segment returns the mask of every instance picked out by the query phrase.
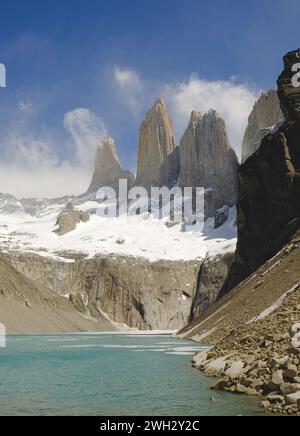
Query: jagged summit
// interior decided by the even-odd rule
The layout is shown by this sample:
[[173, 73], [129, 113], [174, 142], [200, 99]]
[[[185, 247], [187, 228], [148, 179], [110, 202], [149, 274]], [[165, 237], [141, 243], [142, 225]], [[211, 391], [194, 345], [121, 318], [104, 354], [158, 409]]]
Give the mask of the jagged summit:
[[157, 108], [157, 109], [161, 107], [162, 108], [165, 110], [166, 110], [166, 105], [165, 101], [162, 97], [158, 97], [155, 101], [153, 105], [153, 108]]
[[101, 143], [98, 147], [96, 155], [95, 166], [93, 177], [89, 188], [87, 192], [93, 192], [97, 191], [100, 187], [111, 187], [117, 191], [118, 191], [119, 179], [127, 179], [129, 188], [134, 185], [134, 176], [131, 172], [122, 170], [120, 164], [119, 158], [118, 157], [114, 140], [112, 138], [106, 137]]
[[146, 115], [140, 129], [138, 152], [137, 177], [136, 185], [145, 187], [148, 191], [153, 186], [159, 186], [161, 177], [167, 177], [167, 174], [164, 174], [168, 169], [163, 170], [163, 174], [161, 174], [162, 166], [167, 158], [175, 152], [176, 144], [173, 128], [173, 123], [167, 112], [165, 103], [162, 98], [158, 98], [154, 103]]
[[237, 182], [238, 160], [236, 155], [229, 142], [225, 122], [215, 110], [211, 110], [204, 114], [194, 111], [192, 112], [189, 124], [181, 140], [180, 147], [180, 185], [182, 188], [187, 187], [203, 187], [207, 189], [206, 210], [206, 216], [212, 216], [216, 210], [225, 205], [234, 206], [237, 198]]

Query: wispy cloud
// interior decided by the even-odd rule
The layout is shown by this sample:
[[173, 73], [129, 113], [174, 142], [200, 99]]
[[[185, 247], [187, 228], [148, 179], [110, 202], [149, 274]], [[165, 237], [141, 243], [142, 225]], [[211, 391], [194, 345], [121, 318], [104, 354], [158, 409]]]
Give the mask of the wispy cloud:
[[142, 107], [141, 99], [145, 91], [143, 82], [138, 73], [134, 70], [127, 68], [123, 68], [115, 67], [114, 72], [114, 80], [117, 86], [117, 89], [120, 95], [122, 103], [134, 114], [137, 114]]
[[12, 194], [18, 197], [51, 197], [80, 194], [86, 190], [90, 181], [96, 147], [107, 133], [103, 121], [88, 109], [79, 108], [65, 114], [64, 121], [65, 128], [72, 138], [71, 145], [74, 158], [67, 161], [59, 158], [57, 151], [57, 144], [54, 143], [53, 134], [45, 129], [38, 131], [35, 127], [35, 119], [39, 109], [28, 101], [19, 103], [10, 126], [6, 130], [6, 134], [1, 138], [0, 145], [1, 158], [0, 165], [0, 191]]
[[94, 160], [96, 149], [101, 142], [108, 134], [106, 128], [102, 119], [88, 109], [84, 108], [78, 108], [65, 114], [64, 121], [64, 127], [69, 132], [73, 139], [73, 144], [75, 148], [76, 158], [77, 162], [82, 166], [86, 165], [89, 166]]

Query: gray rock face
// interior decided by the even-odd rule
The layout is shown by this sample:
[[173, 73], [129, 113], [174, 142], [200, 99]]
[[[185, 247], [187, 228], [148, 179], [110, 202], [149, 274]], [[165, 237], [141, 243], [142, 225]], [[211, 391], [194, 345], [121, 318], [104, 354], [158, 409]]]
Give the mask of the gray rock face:
[[119, 181], [121, 179], [126, 179], [128, 182], [128, 188], [130, 189], [134, 184], [135, 180], [134, 176], [131, 172], [122, 170], [120, 164], [117, 154], [116, 147], [114, 141], [110, 138], [106, 138], [101, 144], [98, 148], [96, 156], [95, 167], [93, 176], [88, 192], [96, 192], [99, 188], [104, 187], [109, 187], [113, 188], [118, 193]]
[[182, 138], [180, 146], [180, 183], [181, 187], [204, 187], [206, 190], [206, 216], [213, 216], [215, 211], [225, 205], [231, 207], [236, 204], [237, 196], [237, 174], [239, 165], [236, 154], [229, 143], [224, 120], [213, 110], [203, 115], [197, 112], [193, 112], [187, 129]]
[[59, 295], [68, 295], [75, 308], [86, 317], [97, 318], [104, 313], [110, 320], [122, 324], [126, 324], [130, 327], [145, 330], [177, 330], [185, 325], [188, 320], [197, 282], [197, 277], [201, 261], [164, 261], [150, 262], [146, 260], [120, 256], [98, 256], [91, 259], [85, 259], [70, 253], [64, 253], [70, 262], [59, 261], [32, 254], [15, 253], [7, 255], [18, 271], [30, 277], [38, 283], [46, 286]]
[[242, 148], [242, 163], [244, 163], [251, 155], [257, 151], [264, 137], [270, 133], [273, 127], [277, 125], [280, 121], [284, 119], [284, 116], [281, 110], [278, 96], [276, 90], [269, 90], [261, 95], [257, 102], [255, 104], [248, 121], [248, 126], [244, 136]]
[[227, 253], [227, 254], [205, 259], [201, 266], [198, 279], [195, 296], [193, 300], [189, 321], [192, 322], [201, 315], [211, 306], [217, 301], [220, 290], [224, 284], [229, 271], [234, 259], [234, 253]]
[[5, 324], [8, 333], [36, 333], [91, 331], [106, 331], [115, 330], [115, 328], [100, 312], [94, 320], [84, 318], [69, 300], [56, 293], [44, 284], [42, 285], [16, 270], [10, 262], [0, 252], [0, 316], [1, 322]]
[[60, 237], [75, 230], [77, 226], [80, 222], [88, 222], [90, 218], [89, 214], [87, 212], [83, 212], [79, 210], [75, 210], [72, 203], [69, 203], [65, 211], [62, 212], [58, 218], [56, 225], [58, 225], [56, 232]]
[[138, 153], [137, 176], [136, 184], [149, 190], [153, 186], [159, 186], [164, 182], [169, 183], [171, 178], [176, 177], [176, 167], [179, 163], [178, 158], [178, 149], [176, 152], [176, 147], [173, 129], [173, 125], [171, 120], [167, 113], [165, 104], [163, 100], [159, 97], [146, 115], [140, 129]]

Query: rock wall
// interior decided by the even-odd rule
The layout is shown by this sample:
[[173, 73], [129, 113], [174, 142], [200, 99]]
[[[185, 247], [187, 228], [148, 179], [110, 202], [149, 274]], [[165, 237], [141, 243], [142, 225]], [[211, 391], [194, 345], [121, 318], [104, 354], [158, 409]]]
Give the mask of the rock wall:
[[200, 261], [185, 262], [161, 261], [151, 263], [146, 260], [133, 258], [108, 256], [85, 259], [71, 256], [68, 262], [58, 261], [32, 254], [11, 253], [9, 257], [17, 269], [27, 276], [31, 277], [39, 283], [47, 286], [60, 295], [66, 295], [79, 311], [86, 316], [96, 318], [103, 313], [113, 321], [143, 330], [176, 330], [183, 327], [188, 321], [191, 306], [195, 292]]
[[110, 138], [106, 138], [99, 146], [97, 150], [95, 162], [95, 167], [94, 172], [91, 183], [89, 187], [88, 192], [96, 192], [99, 188], [104, 187], [109, 187], [113, 188], [118, 193], [119, 181], [121, 179], [126, 179], [128, 182], [128, 187], [129, 189], [134, 185], [135, 179], [134, 175], [131, 172], [122, 170], [119, 159], [117, 155], [116, 147], [114, 141]]
[[294, 88], [287, 84], [287, 77], [291, 76], [287, 59], [296, 58], [296, 53], [285, 56], [285, 67], [289, 69], [284, 71], [278, 80], [281, 105], [283, 112], [287, 118], [283, 125], [274, 133], [267, 136], [262, 142], [260, 149], [241, 166], [239, 174], [239, 195], [237, 207], [238, 219], [238, 241], [235, 261], [230, 271], [228, 279], [221, 293], [223, 295], [243, 280], [278, 252], [299, 226], [300, 208], [300, 148], [299, 144], [300, 132], [300, 115], [299, 106], [300, 88]]
[[249, 117], [248, 124], [243, 140], [242, 151], [242, 163], [244, 163], [252, 154], [256, 152], [260, 145], [263, 138], [269, 133], [271, 129], [285, 118], [280, 107], [280, 102], [276, 90], [270, 90], [262, 94], [255, 104]]
[[216, 210], [226, 205], [230, 207], [235, 206], [237, 199], [237, 174], [239, 165], [237, 157], [234, 151], [230, 146], [227, 134], [225, 122], [215, 111], [211, 111], [204, 115], [196, 112], [193, 112], [187, 129], [182, 138], [180, 146], [180, 183], [181, 187], [202, 187], [206, 188], [206, 217], [213, 216]]
[[[151, 186], [159, 186], [163, 182], [170, 178], [169, 171], [174, 172], [173, 166], [178, 164], [176, 153], [176, 144], [173, 129], [173, 125], [172, 121], [168, 115], [164, 101], [160, 98], [158, 98], [146, 116], [141, 126], [140, 130], [138, 152], [137, 177], [136, 184], [150, 190]], [[171, 167], [168, 163], [168, 159], [171, 159]]]
[[115, 330], [115, 328], [109, 320], [101, 314], [98, 314], [97, 319], [90, 319], [83, 317], [69, 300], [59, 295], [49, 287], [42, 285], [36, 281], [21, 273], [0, 253], [0, 322], [5, 325], [8, 333], [38, 333], [90, 331], [100, 331]]
[[234, 253], [226, 253], [228, 254], [218, 256], [211, 258], [209, 257], [204, 260], [199, 271], [198, 279], [195, 296], [193, 300], [189, 321], [190, 323], [206, 312], [206, 310], [216, 302], [227, 277], [229, 271], [234, 259]]

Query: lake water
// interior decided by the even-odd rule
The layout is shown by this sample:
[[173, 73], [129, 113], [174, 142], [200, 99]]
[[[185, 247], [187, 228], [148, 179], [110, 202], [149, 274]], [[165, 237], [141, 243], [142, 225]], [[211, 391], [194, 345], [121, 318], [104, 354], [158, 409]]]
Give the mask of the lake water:
[[206, 378], [190, 364], [198, 345], [165, 336], [154, 336], [99, 334], [95, 335], [85, 334], [78, 335], [62, 334], [60, 335], [26, 335], [8, 336], [7, 349], [0, 349], [0, 415], [93, 415], [128, 416], [143, 415], [210, 416], [263, 415], [255, 399], [222, 393], [212, 392], [209, 388], [213, 381]]

